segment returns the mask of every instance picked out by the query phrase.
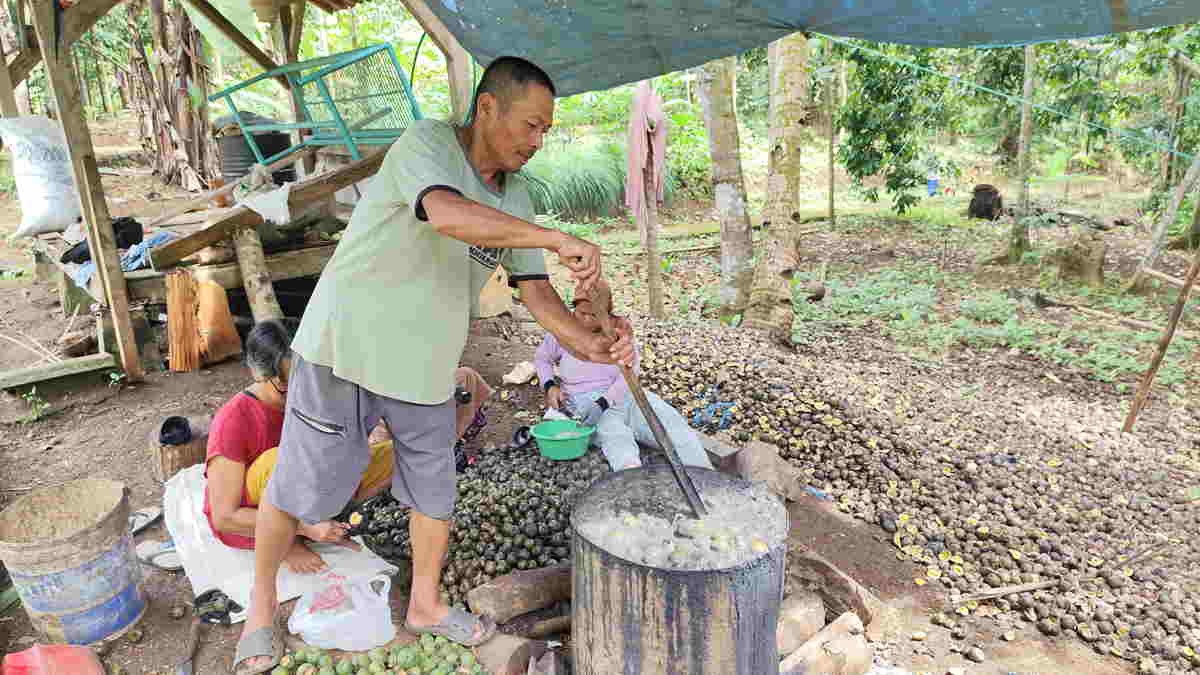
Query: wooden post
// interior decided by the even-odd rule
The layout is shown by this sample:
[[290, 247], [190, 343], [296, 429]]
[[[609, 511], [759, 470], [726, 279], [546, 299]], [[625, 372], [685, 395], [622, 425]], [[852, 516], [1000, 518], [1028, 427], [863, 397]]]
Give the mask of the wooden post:
[[270, 319], [278, 319], [284, 316], [274, 292], [261, 241], [256, 229], [248, 226], [235, 232], [233, 238], [238, 264], [242, 274], [244, 285], [255, 323]]
[[445, 56], [450, 89], [453, 122], [464, 122], [472, 104], [474, 85], [471, 75], [471, 57], [440, 19], [428, 6], [424, 0], [402, 0], [403, 4]]
[[1179, 292], [1175, 305], [1172, 309], [1167, 327], [1159, 341], [1158, 348], [1147, 371], [1142, 380], [1124, 425], [1123, 432], [1131, 432], [1138, 416], [1145, 404], [1152, 383], [1176, 331], [1178, 323], [1188, 299], [1192, 287], [1200, 273], [1200, 248], [1198, 248], [1182, 288]]
[[87, 229], [87, 239], [105, 295], [106, 303], [112, 312], [122, 365], [129, 381], [139, 381], [143, 372], [130, 319], [125, 279], [116, 250], [115, 239], [90, 136], [82, 110], [70, 65], [71, 53], [67, 47], [56, 49], [55, 2], [35, 2], [31, 8], [33, 23], [44, 55], [48, 83], [55, 100], [71, 159], [74, 181], [79, 193]]
[[170, 370], [176, 372], [190, 372], [199, 368], [201, 361], [201, 349], [199, 331], [197, 327], [197, 283], [188, 270], [177, 270], [166, 275], [168, 330], [169, 350], [168, 354]]
[[[14, 117], [19, 116], [20, 112], [17, 106], [15, 95], [14, 84], [10, 76], [10, 72], [7, 67], [0, 67], [0, 113], [5, 117]], [[7, 58], [3, 56], [4, 60], [3, 63], [7, 64]]]

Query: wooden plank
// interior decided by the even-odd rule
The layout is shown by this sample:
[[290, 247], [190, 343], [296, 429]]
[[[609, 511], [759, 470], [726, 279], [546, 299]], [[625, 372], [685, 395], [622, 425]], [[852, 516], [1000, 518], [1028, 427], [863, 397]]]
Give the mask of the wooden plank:
[[[337, 248], [335, 244], [329, 244], [273, 254], [266, 257], [271, 282], [319, 275]], [[125, 273], [130, 297], [134, 302], [166, 303], [166, 292], [163, 273], [146, 270]], [[227, 289], [243, 288], [244, 284], [242, 273], [236, 262], [209, 265], [199, 265], [188, 268], [197, 281], [212, 281]]]
[[168, 330], [169, 349], [168, 353], [169, 367], [172, 372], [189, 372], [199, 369], [201, 361], [201, 352], [200, 337], [197, 321], [197, 282], [187, 270], [177, 270], [166, 275]]
[[410, 13], [442, 52], [446, 59], [451, 98], [453, 121], [461, 123], [465, 120], [472, 103], [474, 88], [470, 55], [437, 15], [430, 9], [424, 0], [401, 0]]
[[7, 68], [0, 68], [0, 113], [5, 117], [15, 117], [20, 115], [19, 110], [17, 107], [14, 88], [14, 84], [11, 79], [10, 72]]
[[[265, 71], [273, 70], [280, 66], [264, 52], [234, 25], [218, 10], [206, 0], [185, 0], [189, 4], [208, 19], [246, 55]], [[291, 84], [286, 77], [281, 76], [276, 79], [290, 90]]]
[[[82, 0], [64, 12], [62, 20], [63, 39], [59, 51], [69, 51], [69, 47], [90, 30], [96, 22], [123, 0]], [[9, 76], [14, 87], [24, 82], [37, 64], [42, 61], [42, 54], [38, 44], [34, 43], [29, 48], [18, 51], [13, 60], [8, 62]], [[34, 2], [30, 5], [44, 4], [51, 5], [49, 2], [39, 3]]]
[[130, 382], [142, 379], [143, 371], [131, 323], [124, 279], [117, 253], [110, 215], [104, 197], [90, 133], [87, 126], [71, 64], [71, 51], [65, 48], [56, 50], [55, 2], [36, 2], [31, 7], [32, 18], [39, 43], [45, 56], [47, 78], [56, 103], [72, 163], [72, 174], [81, 199], [90, 249], [105, 292], [106, 302], [112, 314], [123, 367]]
[[[183, 238], [175, 240], [152, 250], [150, 256], [153, 269], [162, 270], [173, 266], [196, 251], [224, 240], [240, 227], [255, 227], [263, 222], [261, 216], [247, 207], [235, 207], [224, 215], [207, 223], [205, 229]], [[295, 184], [289, 192], [289, 209], [296, 211], [330, 196], [342, 189], [374, 174], [379, 169], [387, 150], [385, 146], [360, 160], [319, 176]]]
[[0, 389], [8, 389], [37, 383], [56, 378], [116, 367], [116, 361], [112, 355], [105, 353], [90, 355], [22, 369], [0, 372]]

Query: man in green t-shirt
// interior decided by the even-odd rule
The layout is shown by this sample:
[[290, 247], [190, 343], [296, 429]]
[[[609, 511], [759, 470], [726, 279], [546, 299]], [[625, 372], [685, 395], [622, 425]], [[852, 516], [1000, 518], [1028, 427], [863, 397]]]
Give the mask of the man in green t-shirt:
[[555, 252], [586, 294], [600, 278], [600, 249], [592, 243], [532, 223], [534, 213], [524, 177], [516, 173], [540, 148], [553, 119], [554, 85], [541, 69], [522, 59], [503, 57], [488, 65], [477, 89], [471, 124], [462, 128], [432, 119], [415, 122], [392, 146], [355, 210], [336, 252], [324, 270], [295, 337], [279, 459], [257, 515], [255, 583], [244, 631], [234, 660], [239, 673], [260, 673], [275, 666], [283, 643], [272, 619], [278, 604], [274, 580], [302, 520], [320, 540], [347, 544], [344, 527], [328, 521], [348, 503], [369, 461], [368, 434], [382, 419], [395, 441], [392, 495], [412, 508], [410, 526], [414, 574], [405, 627], [414, 632], [431, 632], [470, 646], [487, 640], [496, 629], [492, 623], [442, 603], [438, 590], [455, 497], [453, 376], [481, 290], [497, 266], [504, 266], [530, 313], [568, 350], [589, 361], [633, 363], [631, 327], [619, 319], [617, 342], [593, 333], [572, 315], [548, 281], [542, 250]]

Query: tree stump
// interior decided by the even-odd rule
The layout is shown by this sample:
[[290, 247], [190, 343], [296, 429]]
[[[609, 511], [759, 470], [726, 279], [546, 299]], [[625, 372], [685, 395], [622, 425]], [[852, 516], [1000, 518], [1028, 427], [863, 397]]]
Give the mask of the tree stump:
[[1095, 287], [1102, 287], [1104, 283], [1103, 265], [1108, 246], [1102, 235], [1082, 228], [1076, 238], [1067, 245], [1054, 250], [1050, 257], [1052, 263], [1057, 269], [1056, 275], [1059, 280], [1068, 280], [1077, 281]]
[[157, 425], [151, 430], [149, 441], [153, 470], [156, 480], [164, 483], [182, 469], [205, 462], [207, 453], [207, 442], [211, 418], [187, 418], [192, 431], [192, 438], [188, 443], [177, 445], [159, 443], [159, 429]]

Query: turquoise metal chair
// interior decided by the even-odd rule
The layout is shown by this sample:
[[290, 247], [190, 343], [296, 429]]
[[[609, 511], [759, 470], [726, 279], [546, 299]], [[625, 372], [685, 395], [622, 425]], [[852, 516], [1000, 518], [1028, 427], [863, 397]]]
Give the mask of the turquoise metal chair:
[[[324, 57], [289, 64], [266, 72], [211, 95], [209, 101], [224, 100], [235, 118], [257, 161], [265, 166], [309, 146], [345, 145], [354, 159], [361, 159], [360, 145], [387, 145], [401, 135], [412, 122], [422, 117], [407, 78], [391, 45], [385, 43]], [[291, 84], [303, 119], [294, 123], [249, 123], [243, 119], [235, 99], [248, 95], [256, 83], [284, 76]], [[269, 156], [264, 156], [254, 138], [257, 132], [297, 130], [312, 130], [301, 143]]]

